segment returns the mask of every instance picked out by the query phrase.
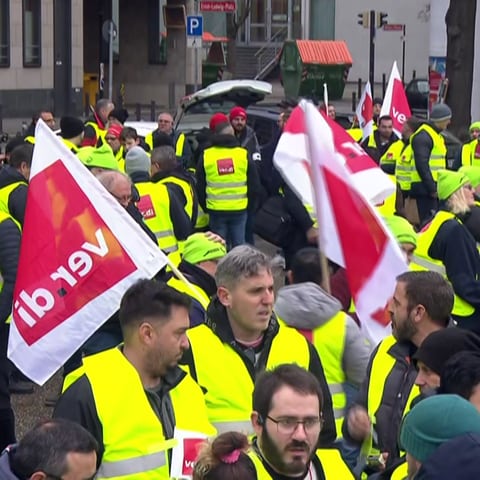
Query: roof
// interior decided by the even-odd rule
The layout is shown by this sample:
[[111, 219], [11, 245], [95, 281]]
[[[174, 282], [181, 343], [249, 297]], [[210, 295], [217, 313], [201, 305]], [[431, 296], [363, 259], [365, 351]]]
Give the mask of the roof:
[[204, 31], [202, 35], [202, 40], [205, 42], [228, 42], [228, 38], [226, 37], [217, 37], [213, 34], [209, 32], [205, 31]]
[[352, 65], [353, 61], [345, 41], [331, 41], [309, 40], [296, 40], [297, 46], [302, 62], [308, 64], [337, 65], [341, 64]]

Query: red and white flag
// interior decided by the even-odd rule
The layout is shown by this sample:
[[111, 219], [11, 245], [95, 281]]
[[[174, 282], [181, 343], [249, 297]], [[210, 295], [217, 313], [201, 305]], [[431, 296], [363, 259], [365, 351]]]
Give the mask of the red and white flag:
[[[303, 170], [308, 178], [312, 178], [322, 248], [326, 256], [336, 263], [346, 268], [351, 292], [355, 302], [357, 313], [366, 331], [373, 341], [378, 341], [390, 333], [389, 321], [384, 316], [386, 303], [393, 293], [397, 275], [407, 270], [406, 262], [396, 242], [362, 191], [356, 186], [355, 174], [349, 169], [348, 158], [338, 151], [333, 133], [327, 121], [310, 102], [302, 101], [292, 114], [286, 126], [288, 135], [299, 135], [305, 144], [303, 151], [297, 150], [290, 157], [290, 164], [286, 163], [275, 153], [275, 163], [290, 186], [301, 196], [301, 192], [306, 186], [299, 182], [297, 171]], [[343, 151], [348, 155], [349, 149]]]
[[122, 295], [132, 283], [141, 278], [151, 278], [166, 264], [167, 259], [118, 202], [106, 190], [43, 122], [39, 120], [35, 134], [36, 139], [31, 170], [18, 271], [13, 302], [13, 318], [10, 328], [8, 356], [23, 373], [40, 385], [47, 381], [84, 342], [118, 309]]
[[359, 123], [359, 127], [362, 129], [362, 140], [370, 136], [373, 132], [373, 102], [370, 83], [371, 82], [367, 82], [365, 86], [355, 112]]
[[403, 84], [398, 70], [397, 63], [394, 62], [381, 109], [380, 116], [389, 115], [393, 121], [393, 130], [400, 139], [402, 135], [402, 129], [405, 122], [411, 115], [411, 111], [408, 102]]

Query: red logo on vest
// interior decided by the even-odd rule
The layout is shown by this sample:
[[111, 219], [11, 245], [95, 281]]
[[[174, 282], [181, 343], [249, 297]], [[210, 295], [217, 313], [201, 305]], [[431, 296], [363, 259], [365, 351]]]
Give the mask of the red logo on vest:
[[232, 158], [229, 158], [225, 159], [221, 159], [217, 160], [217, 170], [219, 175], [223, 175], [234, 174], [235, 172], [233, 159]]
[[88, 303], [101, 295], [136, 270], [135, 264], [107, 226], [61, 161], [57, 160], [31, 179], [24, 223], [30, 227], [24, 230], [13, 305], [16, 327], [27, 344], [32, 345], [79, 311]]
[[155, 211], [150, 195], [146, 195], [142, 196], [137, 204], [137, 207], [145, 220], [155, 217]]
[[193, 476], [193, 469], [194, 465], [199, 453], [200, 448], [204, 443], [206, 439], [198, 438], [185, 438], [183, 441], [183, 449], [184, 453], [182, 469], [182, 475]]

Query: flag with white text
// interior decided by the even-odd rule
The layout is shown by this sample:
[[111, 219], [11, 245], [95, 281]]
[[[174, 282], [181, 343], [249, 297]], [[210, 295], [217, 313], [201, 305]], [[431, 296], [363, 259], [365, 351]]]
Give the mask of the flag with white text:
[[362, 139], [367, 139], [373, 132], [373, 102], [371, 90], [370, 82], [367, 82], [365, 86], [356, 109], [356, 115], [358, 120], [359, 126], [362, 130]]

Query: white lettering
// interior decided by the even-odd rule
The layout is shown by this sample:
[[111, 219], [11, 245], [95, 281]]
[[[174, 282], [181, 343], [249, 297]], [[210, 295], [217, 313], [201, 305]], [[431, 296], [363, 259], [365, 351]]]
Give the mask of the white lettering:
[[20, 307], [20, 304], [17, 300], [15, 303], [15, 308], [23, 320], [31, 327], [32, 327], [36, 324], [36, 320], [22, 307]]
[[49, 277], [53, 280], [64, 279], [69, 285], [73, 287], [77, 282], [75, 278], [67, 271], [65, 267], [61, 266], [57, 269], [57, 271], [52, 273]]
[[98, 246], [92, 244], [88, 242], [84, 243], [81, 248], [98, 256], [103, 257], [109, 252], [108, 246], [102, 232], [99, 228], [95, 233], [96, 238], [98, 242]]
[[31, 296], [24, 290], [21, 291], [19, 296], [24, 303], [40, 318], [44, 316], [46, 312], [50, 311], [53, 307], [55, 303], [54, 298], [50, 291], [44, 288], [39, 288], [34, 290]]
[[394, 106], [392, 110], [393, 112], [393, 117], [397, 119], [399, 123], [404, 124], [406, 120], [406, 116], [402, 113], [396, 110]]
[[76, 251], [70, 255], [68, 261], [68, 265], [72, 272], [76, 272], [81, 278], [88, 274], [91, 269], [93, 265], [93, 261], [90, 255], [85, 252], [80, 251]]
[[195, 465], [195, 461], [191, 460], [185, 460], [185, 467], [189, 468], [193, 468]]

